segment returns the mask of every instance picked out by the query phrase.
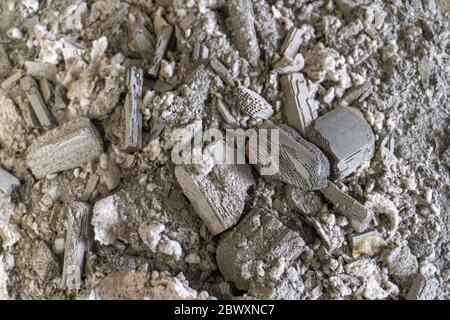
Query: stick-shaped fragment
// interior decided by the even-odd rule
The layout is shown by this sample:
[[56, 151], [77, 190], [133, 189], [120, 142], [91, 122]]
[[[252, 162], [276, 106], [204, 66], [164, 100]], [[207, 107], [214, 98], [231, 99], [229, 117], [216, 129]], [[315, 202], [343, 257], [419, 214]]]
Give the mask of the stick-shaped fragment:
[[226, 84], [230, 86], [234, 86], [235, 82], [233, 77], [226, 67], [218, 60], [216, 58], [212, 58], [210, 62], [210, 66], [220, 77]]
[[307, 127], [316, 119], [318, 115], [316, 106], [313, 101], [304, 76], [300, 73], [294, 73], [292, 74], [285, 75], [280, 78], [281, 85], [285, 98], [284, 112], [289, 125], [297, 130], [306, 138]]
[[11, 196], [18, 187], [20, 187], [20, 181], [14, 176], [8, 172], [1, 168], [0, 169], [0, 191], [4, 193], [7, 196]]
[[299, 29], [293, 26], [289, 29], [289, 30], [281, 47], [281, 52], [283, 56], [293, 59], [298, 52], [302, 42], [301, 35], [301, 33]]
[[0, 44], [0, 79], [8, 75], [9, 75], [12, 70], [12, 67], [8, 56], [2, 44]]
[[372, 93], [373, 89], [373, 87], [370, 81], [366, 81], [365, 83], [359, 86], [357, 86], [349, 90], [344, 96], [341, 101], [341, 106], [345, 107], [351, 105], [356, 99], [359, 103], [360, 102], [364, 100]]
[[157, 79], [159, 71], [161, 62], [169, 46], [173, 31], [173, 27], [170, 25], [166, 25], [162, 27], [160, 32], [157, 37], [157, 41], [155, 54], [153, 59], [153, 63], [151, 69], [149, 70], [149, 74]]
[[92, 240], [90, 238], [89, 229], [90, 223], [89, 223], [91, 208], [88, 204], [81, 202], [73, 202], [68, 207], [68, 217], [66, 238], [64, 260], [62, 278], [62, 286], [69, 289], [75, 290], [80, 289], [81, 285], [86, 253], [91, 250]]
[[347, 217], [350, 221], [351, 226], [355, 231], [360, 233], [365, 231], [369, 226], [374, 216], [373, 212], [366, 207], [362, 204], [351, 197], [339, 189], [336, 185], [331, 182], [330, 181], [328, 187], [320, 190], [324, 195], [335, 207], [340, 213]]
[[141, 106], [143, 82], [143, 70], [135, 66], [133, 66], [129, 69], [127, 78], [128, 88], [128, 92], [125, 103], [124, 117], [125, 123], [125, 131], [124, 144], [123, 148], [128, 152], [134, 152], [139, 151], [142, 147], [142, 115]]
[[95, 159], [103, 152], [103, 143], [99, 133], [89, 119], [85, 118], [77, 118], [54, 129], [46, 133], [35, 141], [29, 148], [26, 161], [28, 166], [36, 178], [39, 179], [46, 177], [47, 175], [75, 168]]
[[230, 0], [227, 1], [231, 24], [232, 29], [236, 46], [241, 55], [253, 66], [256, 66], [260, 58], [260, 51], [255, 29], [255, 20], [252, 1], [250, 0]]
[[248, 115], [253, 118], [260, 118], [266, 120], [270, 118], [273, 115], [274, 111], [272, 107], [267, 100], [255, 92], [249, 89], [242, 86], [238, 86], [233, 89], [233, 93], [236, 104], [240, 105], [242, 112]]
[[[264, 170], [269, 168], [276, 169], [274, 174], [267, 174], [267, 176], [294, 185], [298, 186], [305, 190], [318, 190], [326, 187], [329, 174], [329, 162], [325, 155], [314, 145], [304, 139], [293, 129], [285, 125], [275, 126], [271, 121], [266, 121], [253, 134], [257, 136], [258, 144], [253, 136], [250, 139], [248, 145], [249, 158], [256, 157], [257, 163], [255, 167], [262, 175]], [[272, 135], [278, 133], [280, 139], [267, 138], [268, 130], [270, 130]]]
[[28, 76], [21, 79], [21, 87], [25, 92], [28, 99], [32, 107], [34, 112], [40, 123], [43, 128], [48, 130], [55, 127], [55, 122], [52, 115], [48, 109], [42, 96], [39, 90], [39, 88], [35, 80]]

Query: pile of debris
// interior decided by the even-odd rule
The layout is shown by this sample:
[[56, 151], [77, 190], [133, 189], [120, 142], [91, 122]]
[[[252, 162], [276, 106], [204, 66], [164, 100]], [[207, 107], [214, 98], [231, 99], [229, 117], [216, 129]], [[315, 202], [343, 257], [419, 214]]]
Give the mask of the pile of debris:
[[0, 4], [0, 74], [0, 299], [213, 299], [217, 298], [310, 299], [450, 299], [449, 178], [450, 158], [448, 112], [448, 24], [435, 0], [409, 1], [402, 5], [394, 1], [336, 0], [311, 2], [255, 0], [155, 1], [54, 0], [43, 3], [35, 0], [5, 1]]

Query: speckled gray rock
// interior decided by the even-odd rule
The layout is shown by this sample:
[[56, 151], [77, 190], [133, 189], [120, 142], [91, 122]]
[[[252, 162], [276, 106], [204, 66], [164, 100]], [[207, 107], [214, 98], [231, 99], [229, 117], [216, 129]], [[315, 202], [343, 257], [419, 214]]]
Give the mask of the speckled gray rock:
[[29, 259], [30, 266], [32, 270], [36, 273], [38, 277], [41, 281], [46, 282], [54, 278], [59, 275], [60, 271], [60, 267], [57, 260], [55, 256], [45, 242], [41, 240], [38, 240], [33, 244], [32, 255]]
[[96, 159], [103, 152], [103, 143], [99, 133], [89, 119], [85, 118], [77, 118], [50, 131], [37, 139], [29, 148], [26, 161], [34, 176], [38, 179], [43, 178], [50, 174], [72, 169]]
[[406, 300], [432, 300], [436, 297], [436, 292], [439, 286], [439, 282], [436, 278], [432, 278], [428, 279], [422, 274], [418, 273], [415, 277], [413, 283], [410, 288], [407, 295]]
[[374, 154], [374, 144], [375, 140], [374, 135], [370, 127], [363, 117], [350, 108], [344, 107], [339, 107], [316, 119], [309, 132], [309, 137], [311, 141], [322, 149], [327, 154], [331, 161], [332, 165], [334, 178], [341, 179], [351, 174], [361, 165], [372, 158]]
[[283, 259], [283, 265], [288, 267], [301, 253], [304, 249], [304, 242], [300, 235], [287, 227], [270, 212], [270, 211], [254, 209], [237, 226], [224, 236], [221, 240], [217, 249], [216, 256], [218, 266], [226, 280], [234, 282], [237, 288], [247, 290], [252, 282], [260, 278], [264, 279], [269, 277], [271, 269]]

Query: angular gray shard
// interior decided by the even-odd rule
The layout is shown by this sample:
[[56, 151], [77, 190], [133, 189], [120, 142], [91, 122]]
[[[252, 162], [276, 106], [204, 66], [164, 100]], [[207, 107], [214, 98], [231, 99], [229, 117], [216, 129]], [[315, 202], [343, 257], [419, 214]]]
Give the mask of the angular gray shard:
[[0, 42], [0, 79], [2, 79], [10, 74], [12, 70], [12, 66], [10, 62], [9, 57], [6, 52], [3, 45]]
[[242, 86], [238, 86], [233, 89], [233, 94], [236, 104], [240, 106], [242, 112], [248, 115], [253, 118], [258, 118], [266, 120], [270, 118], [274, 113], [273, 107], [262, 96], [251, 90]]
[[1, 168], [0, 169], [0, 191], [4, 193], [3, 194], [7, 196], [7, 197], [12, 196], [17, 189], [21, 185], [19, 180], [14, 176], [5, 170]]
[[160, 79], [157, 79], [152, 86], [152, 87], [156, 92], [161, 93], [167, 92], [169, 91], [173, 91], [175, 87], [172, 85]]
[[29, 257], [29, 264], [31, 268], [37, 275], [39, 279], [44, 283], [51, 280], [56, 277], [60, 274], [60, 267], [58, 262], [56, 258], [51, 250], [44, 241], [40, 240], [36, 240], [33, 244], [31, 257]]
[[298, 52], [302, 43], [301, 33], [299, 29], [293, 26], [289, 29], [289, 30], [285, 38], [280, 50], [282, 55], [289, 58], [293, 59]]
[[256, 66], [260, 58], [260, 51], [257, 37], [255, 29], [255, 20], [252, 1], [250, 0], [229, 0], [227, 2], [231, 27], [233, 31], [234, 41], [237, 48], [240, 53], [252, 66]]
[[299, 73], [294, 73], [280, 77], [280, 81], [285, 99], [285, 104], [283, 110], [289, 125], [297, 130], [306, 138], [307, 130], [311, 124], [318, 116], [316, 104], [310, 94], [310, 92], [303, 74]]
[[194, 61], [200, 62], [198, 61], [204, 61], [208, 59], [209, 55], [209, 50], [207, 46], [206, 45], [197, 43], [194, 48]]
[[357, 168], [373, 157], [374, 153], [374, 149], [375, 137], [370, 127], [363, 117], [351, 108], [343, 107], [338, 107], [317, 119], [309, 131], [309, 140], [321, 148], [327, 155], [332, 163], [333, 173], [333, 177], [337, 179], [342, 179], [355, 172]]
[[267, 136], [267, 130], [278, 132], [279, 137], [278, 141], [266, 138], [269, 148], [260, 147], [260, 141], [257, 143], [251, 143], [256, 141], [255, 137], [250, 137], [248, 148], [249, 157], [256, 157], [257, 161], [256, 168], [260, 173], [265, 169], [278, 165], [278, 169], [273, 175], [267, 175], [268, 177], [280, 180], [286, 183], [298, 186], [305, 190], [316, 190], [321, 189], [327, 186], [327, 181], [330, 171], [329, 163], [327, 157], [314, 145], [304, 139], [293, 129], [285, 125], [275, 126], [271, 121], [267, 121], [258, 128], [254, 134], [260, 140]]
[[428, 279], [422, 274], [418, 273], [414, 279], [412, 284], [409, 290], [407, 295], [406, 300], [431, 300], [435, 299], [436, 293], [439, 287], [439, 281], [434, 278]]
[[42, 127], [47, 130], [55, 127], [56, 123], [52, 115], [48, 109], [43, 98], [41, 94], [38, 86], [36, 82], [32, 77], [26, 76], [21, 81], [21, 86], [25, 93], [33, 109], [34, 113], [39, 121]]
[[216, 106], [218, 111], [226, 123], [232, 126], [233, 127], [239, 127], [240, 125], [236, 118], [234, 117], [229, 108], [224, 101], [220, 98], [216, 98]]
[[157, 37], [157, 41], [155, 53], [153, 60], [152, 66], [149, 71], [149, 74], [155, 78], [157, 78], [159, 72], [161, 60], [162, 60], [169, 46], [172, 37], [173, 31], [173, 27], [170, 25], [164, 25], [161, 30]]
[[233, 77], [226, 66], [223, 65], [220, 61], [215, 58], [214, 58], [210, 60], [210, 66], [220, 77], [228, 86], [234, 86], [235, 82]]
[[41, 179], [50, 174], [72, 169], [94, 160], [98, 158], [103, 151], [103, 143], [100, 135], [89, 119], [85, 118], [77, 118], [54, 129], [46, 133], [34, 141], [28, 151], [26, 162], [33, 174], [37, 179]]
[[268, 277], [272, 268], [282, 259], [287, 269], [294, 260], [298, 258], [304, 249], [305, 245], [303, 240], [298, 233], [288, 228], [280, 221], [269, 210], [258, 210], [254, 209], [244, 217], [241, 222], [221, 239], [216, 252], [216, 258], [219, 269], [226, 280], [234, 282], [237, 288], [244, 290], [248, 290], [251, 284], [259, 280], [259, 274], [264, 271], [263, 282]]
[[27, 71], [27, 75], [32, 77], [36, 79], [45, 79], [51, 81], [55, 81], [58, 70], [56, 66], [48, 63], [33, 61], [27, 61], [26, 60], [25, 65]]
[[6, 91], [7, 91], [13, 88], [16, 84], [25, 74], [26, 73], [22, 70], [17, 70], [10, 76], [1, 83], [1, 88]]
[[190, 168], [179, 166], [175, 167], [175, 175], [186, 196], [190, 201], [194, 209], [205, 224], [209, 231], [214, 235], [218, 234], [231, 227], [237, 223], [243, 212], [247, 191], [255, 182], [251, 169], [248, 165], [225, 165], [217, 164], [209, 174], [205, 175], [197, 175], [195, 171]]
[[142, 147], [142, 112], [141, 107], [143, 83], [143, 70], [133, 65], [128, 72], [127, 79], [128, 91], [124, 107], [124, 111], [125, 131], [123, 149], [128, 152], [134, 152], [139, 151]]
[[352, 104], [354, 101], [361, 102], [367, 98], [372, 92], [373, 91], [373, 87], [370, 81], [366, 81], [365, 83], [359, 86], [357, 86], [349, 90], [343, 97], [341, 101], [341, 106], [346, 107]]
[[349, 219], [351, 227], [358, 233], [364, 232], [368, 228], [374, 217], [374, 213], [369, 209], [362, 204], [351, 197], [339, 189], [336, 185], [331, 182], [330, 181], [328, 187], [320, 190], [323, 194], [335, 207], [337, 211], [345, 216]]
[[133, 39], [136, 46], [137, 46], [142, 57], [146, 57], [154, 53], [155, 47], [154, 39], [152, 37], [150, 33], [146, 27], [142, 25], [138, 25], [134, 27], [132, 34]]
[[68, 214], [65, 248], [62, 276], [62, 287], [72, 290], [76, 290], [81, 288], [85, 259], [86, 254], [91, 250], [92, 242], [93, 240], [90, 231], [91, 206], [82, 202], [72, 202], [68, 207], [67, 216]]

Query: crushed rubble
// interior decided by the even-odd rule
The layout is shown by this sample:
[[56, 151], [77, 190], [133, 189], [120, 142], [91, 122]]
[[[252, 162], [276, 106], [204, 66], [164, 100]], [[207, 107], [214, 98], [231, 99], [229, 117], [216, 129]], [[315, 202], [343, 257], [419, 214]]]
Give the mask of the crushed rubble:
[[[0, 2], [0, 300], [15, 299], [312, 299], [404, 299], [413, 300], [450, 299], [450, 212], [449, 35], [450, 11], [442, 0], [402, 1], [331, 0], [320, 1], [254, 0], [165, 1], [115, 0], [5, 0]], [[245, 163], [229, 163], [221, 149], [228, 145]], [[265, 150], [253, 143], [265, 140], [270, 148]]]

